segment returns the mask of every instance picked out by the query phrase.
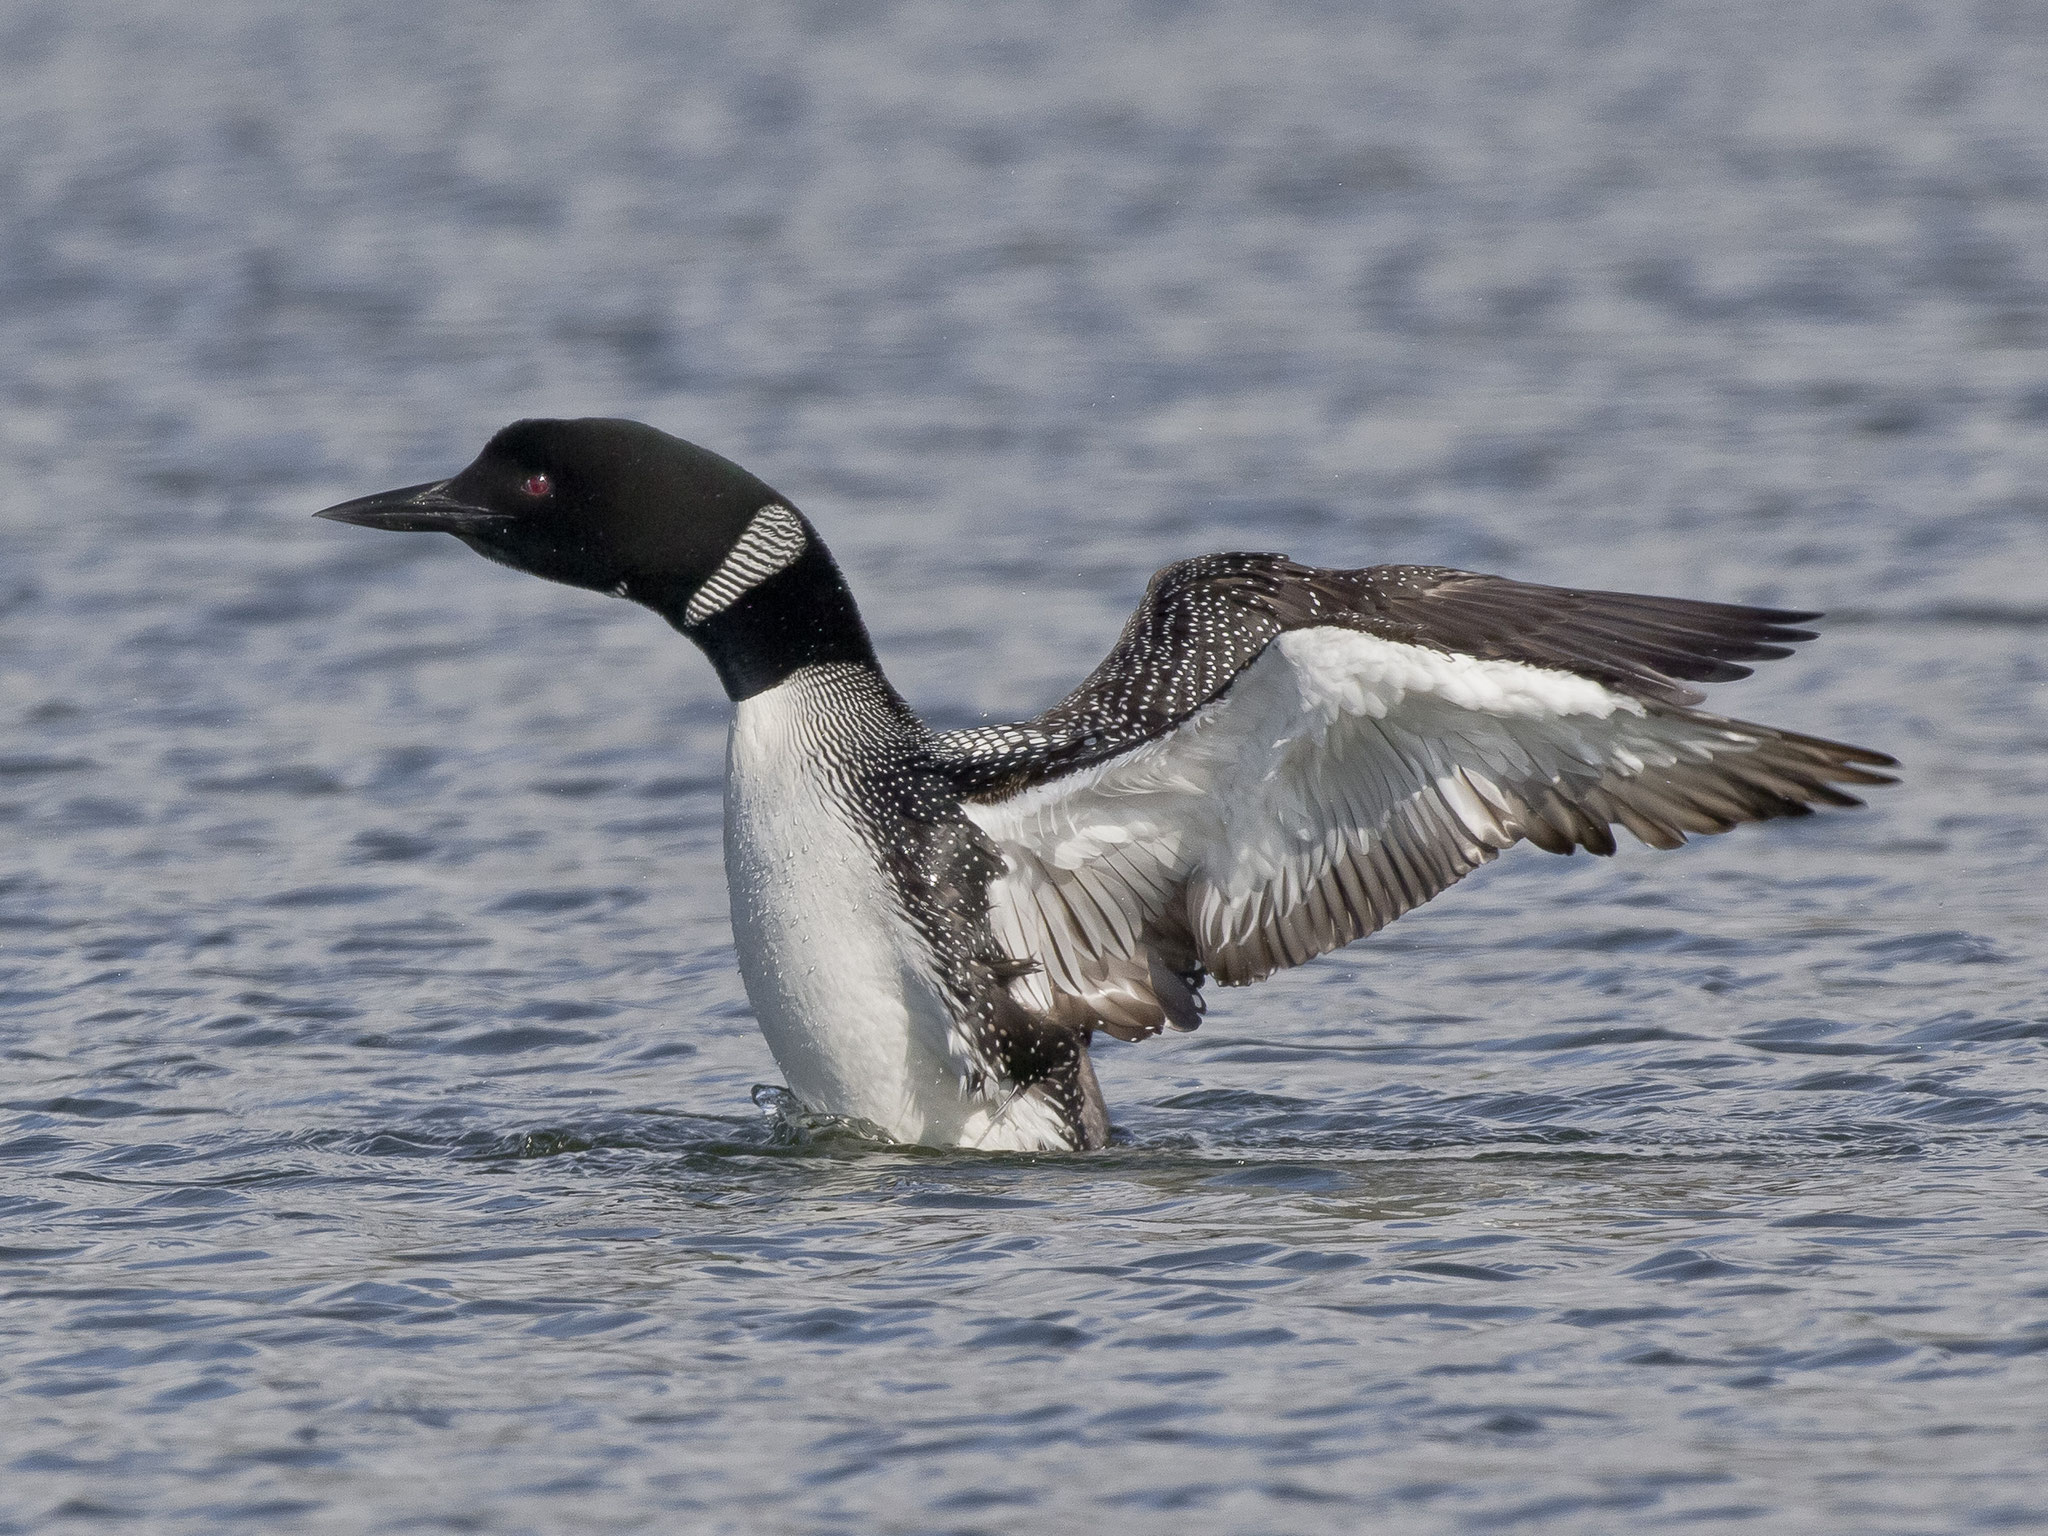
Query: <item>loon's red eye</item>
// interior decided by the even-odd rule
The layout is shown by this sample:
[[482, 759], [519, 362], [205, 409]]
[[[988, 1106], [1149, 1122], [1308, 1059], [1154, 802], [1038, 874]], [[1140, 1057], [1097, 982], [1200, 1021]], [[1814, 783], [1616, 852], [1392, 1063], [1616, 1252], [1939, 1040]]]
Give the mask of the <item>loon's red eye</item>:
[[543, 472], [534, 472], [526, 477], [520, 487], [523, 493], [531, 497], [538, 498], [547, 496], [552, 490], [552, 482], [549, 476]]

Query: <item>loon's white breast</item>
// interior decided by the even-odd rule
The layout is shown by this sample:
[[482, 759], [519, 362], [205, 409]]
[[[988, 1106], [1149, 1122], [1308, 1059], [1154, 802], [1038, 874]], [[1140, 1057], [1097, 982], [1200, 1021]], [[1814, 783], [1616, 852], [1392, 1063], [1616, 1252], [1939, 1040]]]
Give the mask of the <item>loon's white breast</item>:
[[861, 741], [823, 669], [812, 669], [736, 705], [728, 746], [724, 836], [735, 949], [748, 996], [774, 1058], [795, 1095], [812, 1110], [865, 1121], [896, 1141], [1015, 1150], [1057, 1149], [1073, 1145], [1071, 1133], [1036, 1097], [1006, 1092], [974, 1069], [935, 977], [928, 948], [904, 914], [877, 847], [856, 813], [854, 773]]

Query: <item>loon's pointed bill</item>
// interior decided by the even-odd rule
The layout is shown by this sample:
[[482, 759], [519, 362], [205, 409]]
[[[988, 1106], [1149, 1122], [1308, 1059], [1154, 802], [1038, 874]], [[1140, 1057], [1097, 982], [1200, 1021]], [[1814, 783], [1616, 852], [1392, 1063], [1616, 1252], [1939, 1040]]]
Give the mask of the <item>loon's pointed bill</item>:
[[352, 500], [315, 512], [316, 517], [349, 524], [395, 531], [436, 531], [460, 533], [503, 524], [508, 514], [464, 501], [449, 493], [450, 481], [444, 480], [409, 486]]
[[725, 847], [736, 953], [749, 998], [776, 1062], [803, 1103], [899, 1141], [1023, 1151], [1102, 1147], [1110, 1124], [1088, 1053], [1098, 1033], [1129, 1040], [1199, 1024], [1204, 984], [1242, 985], [1367, 936], [1521, 841], [1554, 853], [1614, 853], [1617, 825], [1653, 847], [1858, 800], [1838, 786], [1888, 784], [1889, 755], [1702, 711], [1699, 685], [1732, 681], [1812, 636], [1814, 613], [1527, 584], [1443, 567], [1311, 568], [1272, 554], [1221, 554], [1176, 562], [1157, 573], [1104, 663], [1057, 705], [1018, 723], [935, 734], [887, 683], [838, 566], [794, 503], [727, 459], [636, 422], [584, 420], [515, 422], [454, 478], [349, 502], [319, 515], [373, 527], [450, 531], [490, 558], [551, 579], [632, 598], [657, 612], [706, 652], [735, 706], [727, 760]]

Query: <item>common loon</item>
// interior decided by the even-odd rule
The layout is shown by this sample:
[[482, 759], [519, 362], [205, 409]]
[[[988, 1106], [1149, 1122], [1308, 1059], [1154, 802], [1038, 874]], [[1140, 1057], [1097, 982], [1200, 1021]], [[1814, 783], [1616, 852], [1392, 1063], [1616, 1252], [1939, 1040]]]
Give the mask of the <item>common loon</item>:
[[1275, 554], [1214, 553], [1159, 570], [1105, 661], [1068, 696], [1032, 720], [942, 733], [925, 726], [885, 678], [847, 585], [811, 523], [789, 500], [733, 462], [641, 423], [587, 419], [517, 421], [456, 476], [346, 502], [316, 515], [372, 528], [446, 531], [500, 564], [647, 605], [704, 650], [733, 702], [723, 826], [734, 941], [748, 996], [777, 1064], [802, 1104], [900, 1142], [1007, 1150], [1084, 1150], [1108, 1144], [1110, 1124], [1088, 1053], [1095, 1031], [1130, 1040], [1197, 1026], [1203, 983], [1246, 984], [1369, 935], [1522, 839], [1553, 853], [1613, 853], [1615, 824], [1658, 849], [1748, 822], [1861, 803], [1833, 785], [1888, 783], [1886, 754], [1704, 713], [1694, 684], [1746, 677], [1744, 662], [1784, 656], [1818, 614], [1545, 586], [1436, 566], [1312, 569]]

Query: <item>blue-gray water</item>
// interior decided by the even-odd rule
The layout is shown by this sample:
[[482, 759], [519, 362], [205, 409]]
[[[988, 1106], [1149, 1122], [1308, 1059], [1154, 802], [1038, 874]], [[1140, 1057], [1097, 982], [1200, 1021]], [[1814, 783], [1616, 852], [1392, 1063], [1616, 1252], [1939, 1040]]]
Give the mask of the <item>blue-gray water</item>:
[[[0, 1531], [966, 1532], [1945, 1531], [2048, 1528], [2048, 938], [2041, 887], [2048, 719], [2048, 13], [2030, 3], [1422, 4], [64, 5], [20, 0], [0, 26]], [[1027, 1160], [779, 1141], [748, 1089], [774, 1077], [732, 967], [717, 837], [724, 704], [702, 660], [646, 612], [494, 569], [453, 544], [310, 522], [319, 505], [457, 468], [502, 421], [533, 413], [636, 415], [740, 457], [812, 514], [856, 582], [894, 678], [943, 723], [1035, 710], [1093, 665], [1157, 564], [1208, 548], [1276, 548], [1319, 562], [1440, 561], [1550, 580], [1830, 609], [1824, 639], [1715, 698], [1725, 709], [1896, 751], [1906, 778], [1866, 810], [1605, 861], [1517, 852], [1369, 943], [1248, 992], [1223, 992], [1199, 1034], [1100, 1053], [1122, 1144], [1103, 1156]]]

